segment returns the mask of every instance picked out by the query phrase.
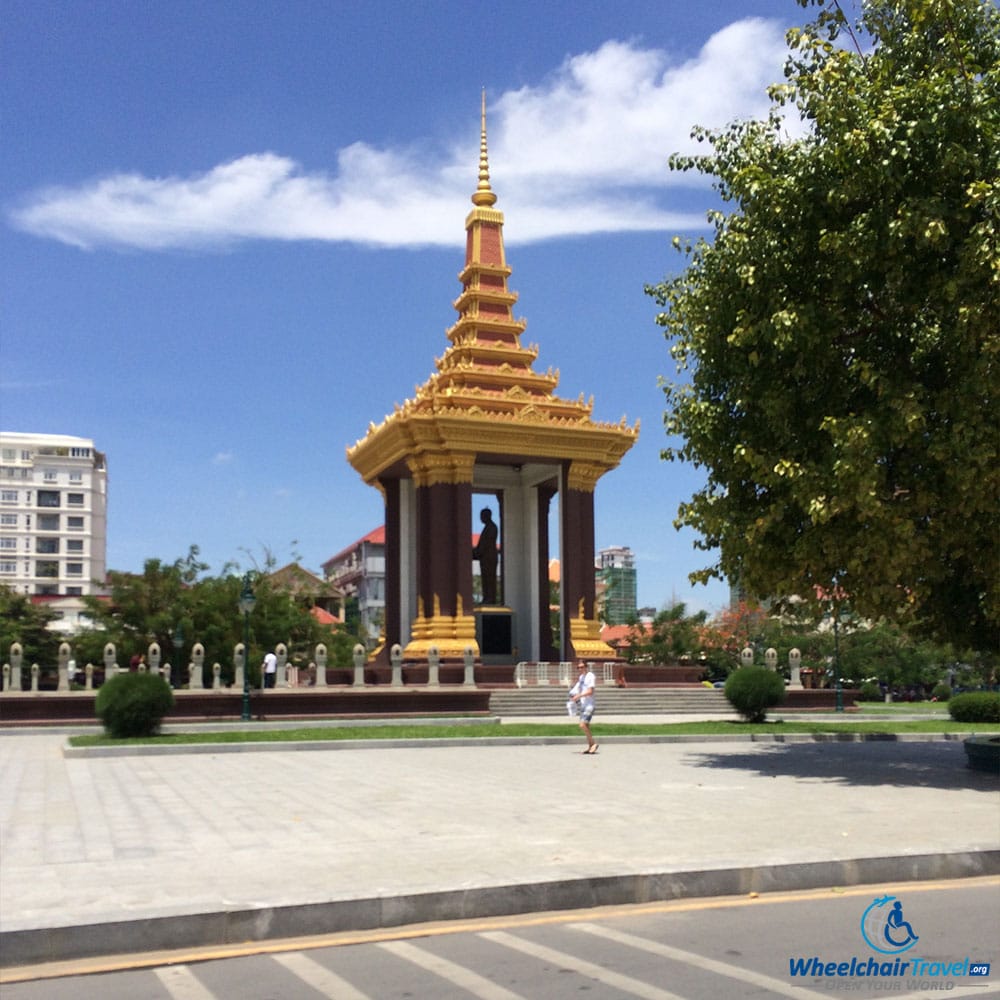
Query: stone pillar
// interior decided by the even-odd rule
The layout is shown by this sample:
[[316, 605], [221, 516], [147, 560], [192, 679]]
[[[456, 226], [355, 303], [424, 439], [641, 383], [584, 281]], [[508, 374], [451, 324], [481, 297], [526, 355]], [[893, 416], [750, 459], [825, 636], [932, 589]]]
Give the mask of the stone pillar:
[[35, 694], [39, 693], [39, 683], [40, 667], [38, 663], [33, 663], [30, 668], [31, 680], [31, 692]]
[[162, 651], [160, 645], [156, 642], [152, 642], [148, 648], [147, 655], [150, 673], [156, 675], [161, 674], [162, 662]]
[[19, 692], [23, 690], [22, 678], [23, 648], [20, 643], [14, 642], [10, 648], [11, 684], [13, 690]]
[[740, 666], [745, 667], [752, 666], [754, 661], [754, 650], [750, 647], [746, 647], [741, 651], [740, 658]]
[[68, 692], [70, 688], [69, 681], [69, 661], [71, 657], [71, 649], [68, 643], [64, 642], [59, 644], [58, 653], [58, 671], [57, 692]]
[[326, 672], [327, 666], [327, 647], [323, 644], [318, 644], [315, 649], [315, 654], [316, 672], [315, 683], [317, 687], [327, 687], [327, 682]]
[[116, 649], [114, 643], [107, 643], [104, 648], [103, 654], [103, 658], [105, 673], [105, 681], [109, 680], [115, 677], [119, 670], [116, 660]]
[[89, 691], [93, 690], [93, 676], [94, 668], [93, 664], [88, 662], [85, 666], [85, 690]]
[[242, 692], [244, 685], [244, 673], [248, 666], [247, 661], [246, 648], [243, 642], [239, 642], [234, 648], [233, 656], [234, 672], [234, 685], [235, 689]]
[[202, 644], [197, 643], [193, 646], [191, 655], [192, 659], [188, 666], [189, 678], [189, 690], [204, 690], [204, 648]]
[[777, 665], [778, 655], [776, 649], [769, 647], [765, 652], [764, 656], [765, 660], [765, 665], [768, 670], [775, 671], [777, 670]]
[[803, 688], [800, 671], [801, 669], [801, 651], [797, 648], [792, 648], [789, 653], [789, 659], [790, 677], [789, 688], [799, 690]]
[[439, 675], [440, 657], [440, 650], [436, 645], [432, 645], [428, 651], [428, 687], [440, 687]]
[[11, 667], [9, 663], [4, 663], [2, 668], [3, 672], [3, 693], [9, 693], [11, 689]]
[[212, 668], [212, 689], [215, 691], [221, 691], [222, 688], [221, 677], [222, 668], [220, 663], [214, 662]]
[[277, 659], [277, 671], [276, 686], [280, 688], [286, 688], [290, 687], [287, 672], [288, 649], [284, 643], [279, 643], [276, 648], [275, 652]]
[[[367, 656], [365, 647], [359, 643], [353, 647], [352, 655], [354, 668], [353, 687], [363, 687], [365, 683], [364, 676], [364, 668]], [[397, 648], [398, 643], [392, 647]]]
[[403, 686], [402, 673], [402, 659], [403, 655], [401, 646], [397, 643], [392, 646], [390, 653], [390, 657], [392, 670], [391, 679], [391, 686], [395, 687], [399, 687]]
[[475, 663], [475, 649], [471, 646], [466, 646], [463, 651], [464, 674], [463, 685], [467, 687], [475, 687], [474, 667]]

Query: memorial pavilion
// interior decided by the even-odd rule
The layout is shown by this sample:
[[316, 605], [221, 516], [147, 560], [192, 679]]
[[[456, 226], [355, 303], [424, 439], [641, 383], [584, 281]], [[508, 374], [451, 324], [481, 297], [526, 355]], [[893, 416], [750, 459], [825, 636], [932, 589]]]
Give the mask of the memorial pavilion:
[[[382, 658], [398, 643], [406, 663], [426, 663], [435, 647], [442, 662], [460, 661], [470, 648], [478, 662], [502, 664], [525, 660], [613, 660], [615, 652], [601, 640], [595, 600], [594, 497], [599, 478], [617, 466], [637, 438], [639, 426], [595, 422], [592, 402], [566, 400], [555, 395], [559, 372], [535, 372], [538, 347], [520, 345], [526, 322], [512, 315], [517, 294], [507, 288], [510, 274], [503, 243], [504, 218], [490, 184], [484, 94], [478, 182], [466, 222], [465, 265], [458, 277], [463, 289], [453, 304], [459, 317], [446, 334], [449, 344], [435, 363], [436, 371], [403, 403], [346, 452], [349, 461], [366, 482], [380, 489], [385, 503], [386, 601]], [[474, 604], [471, 540], [481, 507], [499, 510], [499, 562], [495, 604]], [[551, 624], [548, 567], [554, 544], [561, 563], [560, 624], [557, 649]], [[557, 503], [557, 538], [550, 538], [550, 512]]]

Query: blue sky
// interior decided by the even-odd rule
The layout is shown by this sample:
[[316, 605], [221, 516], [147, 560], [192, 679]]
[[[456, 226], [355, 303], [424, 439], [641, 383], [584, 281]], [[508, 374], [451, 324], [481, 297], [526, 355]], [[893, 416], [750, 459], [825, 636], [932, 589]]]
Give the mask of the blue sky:
[[0, 47], [2, 326], [0, 330], [0, 424], [5, 430], [90, 436], [109, 457], [109, 567], [137, 571], [148, 556], [173, 562], [195, 543], [215, 573], [230, 559], [246, 566], [269, 550], [281, 565], [296, 555], [311, 569], [382, 521], [381, 498], [346, 463], [345, 450], [425, 381], [447, 345], [464, 248], [464, 221], [477, 180], [480, 92], [486, 88], [491, 170], [527, 343], [540, 345], [537, 369], [557, 368], [561, 397], [594, 396], [594, 419], [641, 421], [640, 439], [619, 468], [600, 480], [596, 497], [596, 546], [628, 545], [636, 552], [640, 603], [661, 607], [675, 599], [715, 611], [727, 602], [725, 584], [691, 587], [686, 576], [710, 559], [670, 522], [701, 480], [700, 471], [661, 461], [663, 398], [656, 378], [673, 370], [645, 285], [679, 267], [671, 237], [703, 231], [713, 192], [700, 179], [667, 171], [667, 156], [690, 147], [690, 128], [766, 114], [766, 85], [781, 80], [785, 28], [807, 19], [794, 0], [625, 0], [616, 4], [291, 0], [156, 0], [6, 0]]

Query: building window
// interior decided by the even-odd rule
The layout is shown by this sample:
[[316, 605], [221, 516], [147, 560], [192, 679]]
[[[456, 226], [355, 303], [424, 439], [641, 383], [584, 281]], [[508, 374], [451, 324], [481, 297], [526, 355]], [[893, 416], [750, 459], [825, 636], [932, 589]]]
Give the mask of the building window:
[[72, 457], [83, 458], [89, 458], [91, 455], [91, 448], [76, 447], [70, 448], [70, 454]]
[[0, 526], [17, 526], [18, 515], [14, 514], [5, 513], [0, 515]]
[[[82, 587], [76, 586], [68, 586], [65, 592], [67, 596], [82, 596]], [[80, 623], [86, 623], [91, 617], [82, 612], [77, 615], [77, 621]]]
[[81, 516], [73, 516], [71, 515], [67, 517], [67, 530], [72, 531], [84, 531], [84, 518]]
[[66, 565], [66, 576], [83, 576], [83, 562], [68, 562]]
[[0, 575], [16, 575], [16, 562], [12, 561], [0, 561]]
[[59, 594], [58, 585], [45, 584], [47, 585], [38, 584], [35, 591], [36, 595], [54, 596]]
[[15, 490], [2, 490], [0, 493], [0, 503], [9, 504], [17, 504], [18, 492]]
[[53, 483], [57, 481], [57, 470], [47, 468], [43, 470], [43, 481], [49, 483]]
[[81, 539], [68, 539], [66, 545], [66, 551], [69, 553], [82, 553], [84, 550], [84, 541]]
[[36, 560], [35, 567], [35, 576], [41, 578], [54, 578], [58, 577], [59, 564], [57, 560]]
[[58, 531], [60, 526], [60, 516], [57, 514], [40, 514], [38, 518], [38, 531]]
[[70, 483], [78, 484], [82, 484], [83, 478], [82, 473], [78, 471], [71, 471], [69, 475], [69, 479]]
[[84, 506], [84, 493], [69, 493], [67, 496], [67, 504], [70, 506]]
[[43, 554], [55, 554], [59, 552], [59, 538], [40, 537], [36, 539], [36, 553]]
[[5, 462], [12, 462], [16, 460], [16, 450], [9, 448], [2, 448], [2, 460]]
[[0, 538], [0, 550], [16, 550], [17, 546], [17, 540], [15, 537], [5, 536]]
[[59, 491], [51, 490], [37, 490], [37, 506], [42, 507], [61, 507], [61, 496]]

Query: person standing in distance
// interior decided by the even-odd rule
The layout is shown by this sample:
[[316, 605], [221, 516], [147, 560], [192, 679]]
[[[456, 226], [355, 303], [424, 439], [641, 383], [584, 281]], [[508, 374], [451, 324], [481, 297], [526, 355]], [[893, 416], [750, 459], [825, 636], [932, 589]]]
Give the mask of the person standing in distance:
[[588, 670], [585, 664], [581, 661], [578, 666], [580, 672], [577, 681], [570, 690], [570, 702], [577, 704], [579, 711], [579, 725], [587, 740], [587, 747], [582, 753], [590, 755], [596, 754], [598, 750], [598, 745], [594, 740], [591, 730], [590, 725], [595, 709], [594, 693], [596, 682], [594, 673]]
[[262, 687], [267, 688], [274, 688], [276, 683], [277, 661], [276, 655], [273, 651], [269, 651], [264, 658], [262, 666]]

